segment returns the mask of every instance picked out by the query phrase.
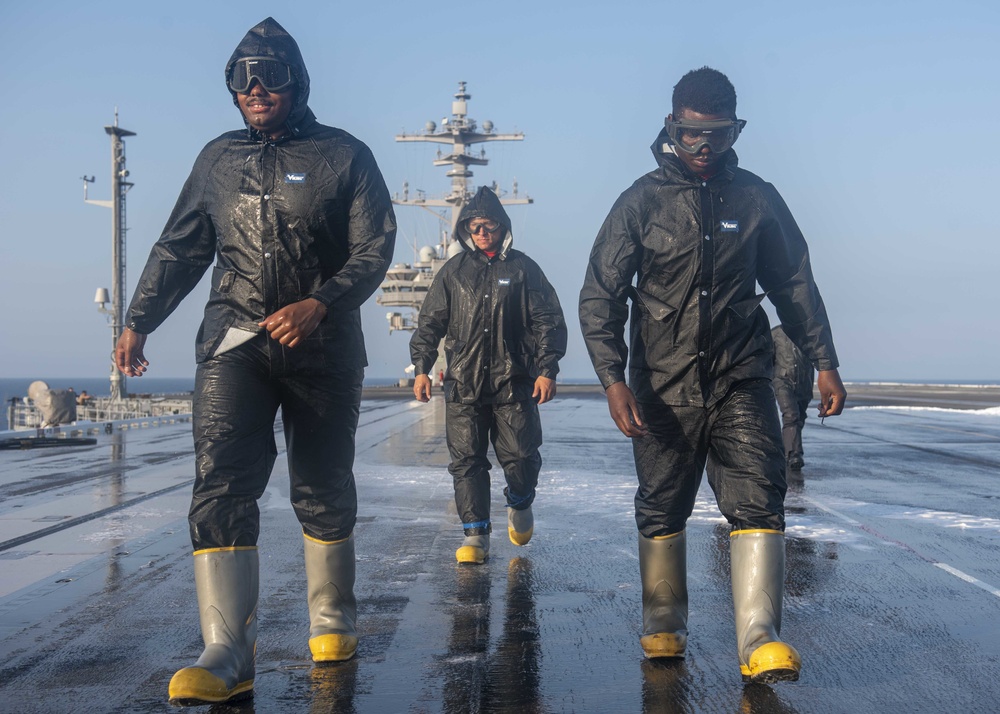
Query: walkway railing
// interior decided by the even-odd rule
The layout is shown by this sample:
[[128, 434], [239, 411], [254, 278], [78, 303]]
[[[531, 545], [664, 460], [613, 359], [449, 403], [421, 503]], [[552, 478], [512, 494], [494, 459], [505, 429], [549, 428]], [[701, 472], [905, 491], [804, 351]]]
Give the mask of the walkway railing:
[[[193, 405], [189, 396], [159, 396], [133, 397], [115, 400], [108, 397], [93, 398], [83, 405], [78, 405], [76, 422], [118, 422], [155, 417], [190, 414]], [[7, 410], [8, 430], [13, 431], [34, 430], [61, 425], [45, 424], [41, 411], [27, 398], [15, 398], [10, 401]]]

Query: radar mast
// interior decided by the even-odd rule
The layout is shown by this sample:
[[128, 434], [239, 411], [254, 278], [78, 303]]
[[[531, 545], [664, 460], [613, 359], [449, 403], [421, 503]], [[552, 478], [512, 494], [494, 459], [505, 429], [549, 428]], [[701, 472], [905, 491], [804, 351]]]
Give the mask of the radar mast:
[[[409, 308], [409, 313], [387, 312], [390, 333], [395, 330], [413, 331], [416, 327], [419, 309], [436, 272], [460, 248], [452, 238], [461, 211], [474, 194], [470, 190], [471, 166], [486, 166], [490, 162], [482, 148], [477, 154], [470, 153], [469, 147], [481, 143], [503, 141], [523, 141], [524, 133], [496, 133], [492, 122], [486, 119], [480, 128], [475, 119], [468, 116], [468, 102], [471, 98], [464, 81], [460, 81], [452, 103], [451, 117], [443, 119], [440, 128], [434, 121], [428, 121], [423, 132], [395, 136], [396, 142], [422, 142], [448, 145], [449, 149], [439, 151], [432, 165], [451, 167], [446, 174], [451, 180], [451, 190], [447, 195], [428, 197], [422, 190], [411, 196], [408, 182], [404, 182], [402, 194], [393, 195], [392, 203], [399, 206], [413, 206], [432, 212], [443, 224], [438, 245], [420, 248], [414, 264], [397, 263], [389, 270], [376, 299], [379, 305]], [[533, 203], [532, 197], [519, 195], [516, 179], [509, 196], [494, 183], [491, 187], [503, 205], [524, 205]]]
[[108, 289], [98, 288], [95, 298], [99, 311], [108, 316], [112, 332], [112, 342], [110, 376], [110, 394], [112, 401], [123, 400], [128, 396], [125, 377], [115, 366], [115, 349], [124, 327], [124, 304], [126, 284], [126, 195], [134, 184], [127, 180], [129, 172], [126, 168], [125, 143], [123, 138], [137, 136], [135, 132], [118, 127], [118, 110], [116, 106], [113, 125], [103, 127], [111, 140], [111, 166], [112, 200], [89, 199], [88, 194], [88, 184], [95, 181], [94, 177], [83, 176], [84, 202], [112, 209], [112, 290], [110, 295], [111, 309], [104, 307], [109, 301]]

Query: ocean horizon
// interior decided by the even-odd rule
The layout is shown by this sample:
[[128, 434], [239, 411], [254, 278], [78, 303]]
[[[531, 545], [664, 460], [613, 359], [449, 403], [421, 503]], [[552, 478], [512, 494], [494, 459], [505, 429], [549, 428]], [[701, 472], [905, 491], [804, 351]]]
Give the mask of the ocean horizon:
[[[73, 388], [78, 394], [84, 390], [94, 397], [107, 396], [110, 392], [110, 380], [106, 377], [0, 378], [0, 403], [7, 405], [12, 398], [26, 398], [29, 385], [35, 381], [44, 381], [51, 389], [64, 389]], [[194, 388], [194, 376], [186, 377], [154, 377], [130, 378], [126, 380], [126, 388], [130, 395], [156, 395], [190, 393]], [[1000, 385], [1000, 380], [918, 379], [844, 379], [845, 383], [925, 385], [952, 385], [968, 387]], [[393, 386], [398, 383], [399, 377], [366, 376], [364, 382], [365, 387]], [[562, 384], [597, 384], [597, 378], [561, 377], [557, 381]]]
[[[108, 376], [102, 377], [0, 378], [0, 402], [5, 408], [12, 398], [26, 398], [29, 385], [36, 381], [43, 381], [52, 389], [73, 389], [78, 394], [84, 391], [95, 397], [107, 396], [110, 392], [110, 381]], [[194, 376], [186, 377], [154, 377], [126, 378], [126, 389], [130, 395], [159, 395], [191, 393], [194, 388]], [[400, 378], [394, 377], [365, 376], [364, 386], [369, 387], [392, 386], [398, 384]], [[559, 379], [560, 384], [597, 384], [597, 378], [588, 379]]]

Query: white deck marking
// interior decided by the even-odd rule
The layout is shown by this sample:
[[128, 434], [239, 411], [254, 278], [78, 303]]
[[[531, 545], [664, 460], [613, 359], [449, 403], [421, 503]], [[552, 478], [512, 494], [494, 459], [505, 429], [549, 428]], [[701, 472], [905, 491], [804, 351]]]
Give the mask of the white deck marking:
[[872, 528], [832, 508], [809, 496], [802, 495], [799, 497], [816, 507], [881, 540], [900, 546], [909, 551], [921, 559], [967, 583], [971, 584], [995, 596], [1000, 598], [1000, 589], [967, 574], [948, 564], [936, 561], [924, 555], [908, 544], [889, 537]]

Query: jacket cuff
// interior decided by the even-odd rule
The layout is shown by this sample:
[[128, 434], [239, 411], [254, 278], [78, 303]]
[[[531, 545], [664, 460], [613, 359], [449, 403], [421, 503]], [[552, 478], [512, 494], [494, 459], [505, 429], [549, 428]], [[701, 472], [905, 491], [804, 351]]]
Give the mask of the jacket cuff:
[[414, 376], [421, 375], [430, 375], [434, 365], [435, 360], [431, 360], [429, 363], [422, 360], [420, 362], [414, 361]]
[[137, 334], [147, 335], [153, 332], [155, 328], [151, 328], [147, 325], [143, 325], [141, 321], [137, 321], [133, 319], [126, 319], [124, 326], [133, 332]]
[[606, 390], [614, 384], [625, 381], [624, 375], [617, 372], [609, 372], [602, 375], [599, 375], [602, 386]]
[[320, 302], [329, 310], [333, 302], [321, 294], [317, 292], [318, 293], [311, 293], [306, 297], [315, 299]]

